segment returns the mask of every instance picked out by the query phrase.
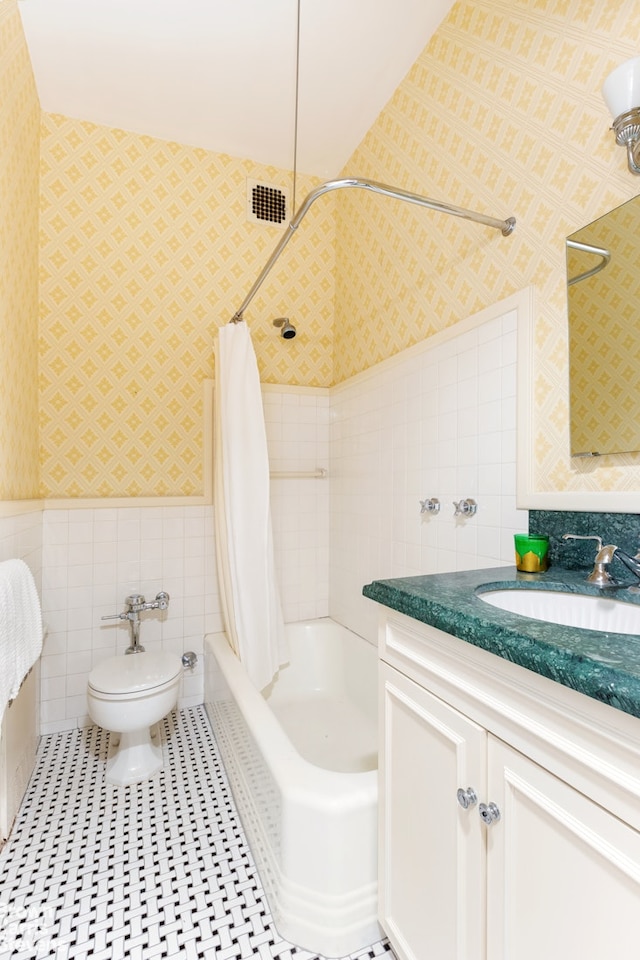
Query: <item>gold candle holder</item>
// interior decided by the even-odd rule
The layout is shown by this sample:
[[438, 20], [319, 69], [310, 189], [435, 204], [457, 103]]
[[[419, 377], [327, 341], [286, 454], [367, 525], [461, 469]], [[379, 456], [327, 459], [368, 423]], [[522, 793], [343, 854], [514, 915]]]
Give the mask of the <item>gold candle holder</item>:
[[548, 536], [527, 534], [514, 534], [516, 567], [519, 571], [533, 573], [545, 572], [548, 568], [548, 558], [549, 540]]

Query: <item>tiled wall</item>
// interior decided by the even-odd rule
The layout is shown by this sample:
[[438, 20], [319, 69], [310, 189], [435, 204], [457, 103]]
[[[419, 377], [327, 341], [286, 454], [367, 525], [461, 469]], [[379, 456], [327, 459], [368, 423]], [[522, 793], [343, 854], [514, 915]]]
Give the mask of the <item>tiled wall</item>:
[[[126, 595], [140, 592], [150, 601], [162, 589], [171, 595], [167, 613], [150, 612], [142, 615], [140, 640], [147, 650], [162, 649], [180, 654], [189, 649], [201, 654], [204, 633], [221, 628], [213, 550], [213, 511], [211, 507], [120, 508], [116, 509], [45, 510], [43, 518], [43, 554], [42, 609], [48, 632], [42, 658], [42, 682], [41, 727], [44, 734], [86, 723], [86, 688], [89, 671], [99, 660], [124, 652], [130, 638], [127, 623], [122, 621], [101, 621], [101, 616], [122, 612]], [[202, 658], [196, 668], [183, 676], [179, 703], [184, 706], [202, 702]]]
[[277, 574], [284, 617], [286, 622], [328, 616], [329, 590], [329, 531], [330, 479], [298, 478], [281, 478], [276, 475], [283, 472], [310, 472], [329, 466], [329, 391], [325, 389], [263, 387], [263, 394], [271, 472], [271, 501]]
[[[361, 596], [362, 585], [374, 579], [404, 576], [513, 563], [513, 533], [527, 530], [528, 512], [516, 509], [516, 408], [516, 312], [492, 308], [461, 325], [414, 347], [331, 391], [331, 523], [330, 610], [333, 617], [372, 641], [376, 638], [377, 606]], [[473, 497], [479, 506], [475, 518], [454, 519], [453, 500]], [[433, 497], [442, 501], [439, 515], [421, 515], [420, 500]]]
[[[86, 688], [89, 671], [101, 659], [124, 652], [130, 638], [126, 622], [100, 620], [101, 616], [122, 612], [126, 595], [140, 591], [149, 601], [162, 589], [171, 595], [168, 612], [142, 614], [141, 641], [148, 650], [163, 649], [181, 654], [188, 649], [201, 654], [204, 634], [222, 629], [214, 556], [213, 507], [188, 507], [44, 510], [43, 518], [42, 575], [42, 611], [49, 630], [42, 658], [42, 733], [52, 732], [87, 723]], [[286, 621], [328, 615], [328, 546], [329, 480], [273, 478], [272, 485], [272, 510], [277, 571]], [[276, 471], [311, 471], [328, 464], [328, 390], [264, 387], [264, 402], [272, 469]], [[203, 702], [202, 659], [194, 671], [184, 675], [179, 702], [182, 706]]]
[[38, 510], [31, 513], [23, 513], [13, 516], [4, 516], [0, 518], [0, 561], [16, 558], [24, 560], [29, 565], [39, 591], [41, 588], [42, 548], [42, 513]]

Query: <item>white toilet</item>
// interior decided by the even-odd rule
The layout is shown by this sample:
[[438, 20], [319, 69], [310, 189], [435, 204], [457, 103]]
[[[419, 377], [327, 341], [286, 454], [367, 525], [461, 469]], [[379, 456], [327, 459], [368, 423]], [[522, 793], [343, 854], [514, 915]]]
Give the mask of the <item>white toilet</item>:
[[89, 715], [96, 725], [120, 735], [117, 751], [107, 762], [105, 780], [118, 785], [126, 785], [146, 779], [163, 767], [162, 750], [151, 728], [172, 710], [177, 702], [179, 684], [182, 671], [182, 664], [179, 656], [162, 652], [154, 653], [140, 652], [135, 654], [112, 657], [98, 664], [89, 675], [87, 698]]

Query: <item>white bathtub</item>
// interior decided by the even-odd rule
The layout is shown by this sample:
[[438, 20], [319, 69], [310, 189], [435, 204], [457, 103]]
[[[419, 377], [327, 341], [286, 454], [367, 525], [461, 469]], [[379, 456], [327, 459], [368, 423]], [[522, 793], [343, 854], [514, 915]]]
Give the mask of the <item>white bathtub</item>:
[[291, 659], [272, 684], [261, 693], [253, 687], [223, 634], [208, 635], [205, 645], [205, 701], [241, 820], [261, 877], [275, 924], [282, 937], [303, 948], [329, 957], [343, 957], [382, 938], [377, 921], [377, 748], [376, 649], [329, 618], [286, 625]]

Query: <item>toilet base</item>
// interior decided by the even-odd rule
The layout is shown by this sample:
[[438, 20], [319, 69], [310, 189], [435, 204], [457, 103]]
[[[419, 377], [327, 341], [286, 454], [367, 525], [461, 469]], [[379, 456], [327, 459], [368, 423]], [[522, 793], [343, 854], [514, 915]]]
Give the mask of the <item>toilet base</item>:
[[163, 757], [156, 726], [150, 728], [146, 727], [141, 730], [126, 732], [118, 734], [119, 742], [116, 740], [116, 752], [108, 759], [105, 774], [105, 780], [116, 785], [123, 786], [146, 780], [163, 767]]

